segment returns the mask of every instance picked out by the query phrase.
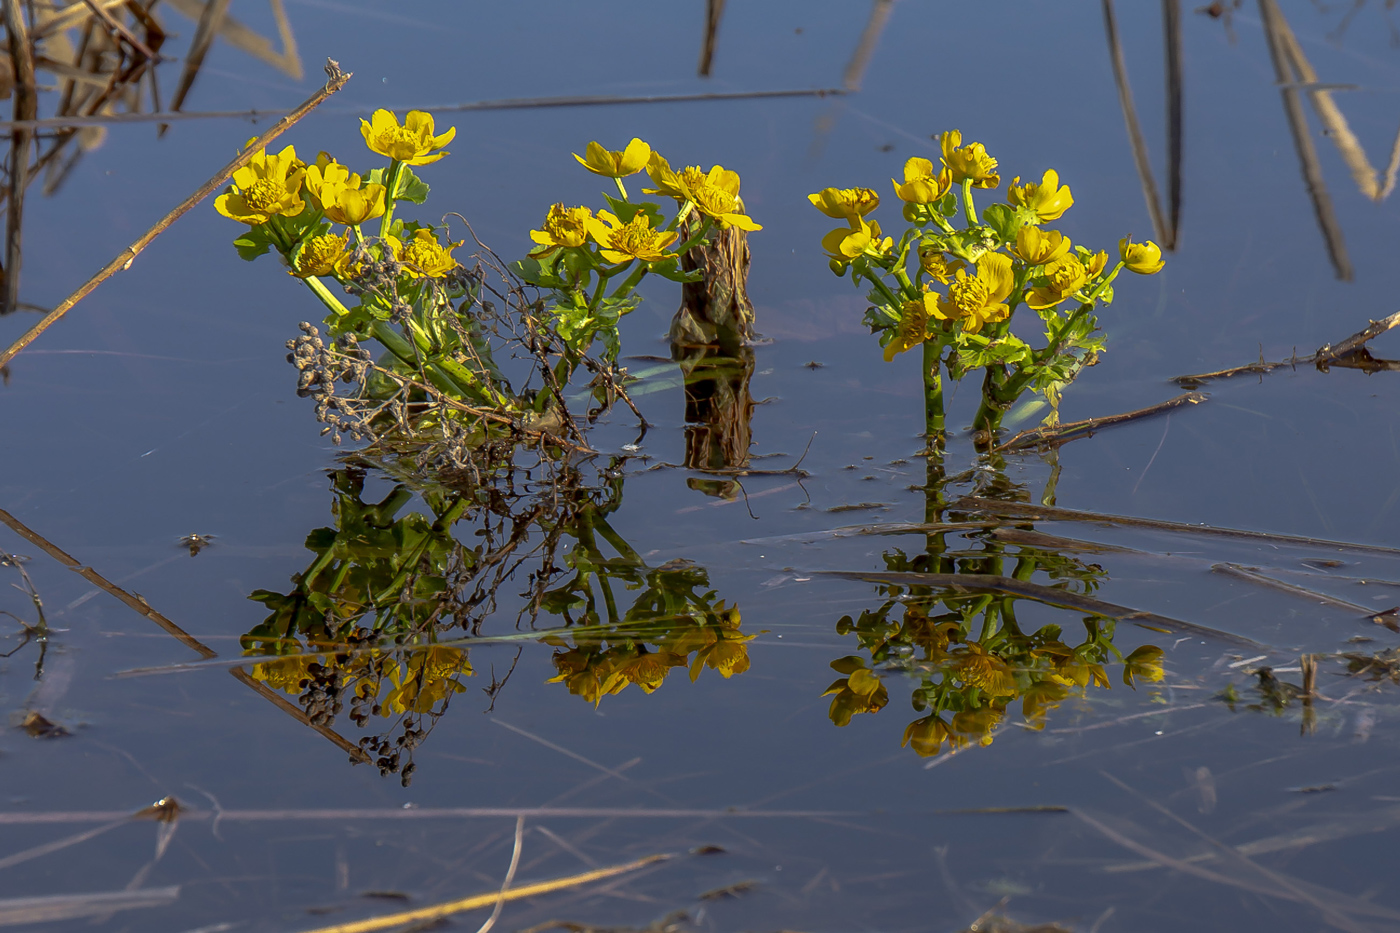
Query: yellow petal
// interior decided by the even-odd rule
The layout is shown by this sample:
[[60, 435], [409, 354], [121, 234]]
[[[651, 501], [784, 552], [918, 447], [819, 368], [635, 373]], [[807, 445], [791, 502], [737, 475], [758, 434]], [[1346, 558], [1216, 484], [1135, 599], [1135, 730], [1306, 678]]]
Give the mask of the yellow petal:
[[986, 282], [990, 293], [987, 300], [988, 305], [999, 303], [1009, 296], [1014, 286], [1014, 277], [1011, 257], [1001, 253], [987, 253], [977, 261], [977, 275]]
[[651, 156], [651, 148], [647, 143], [638, 138], [633, 138], [623, 152], [618, 169], [622, 175], [629, 176], [642, 170], [647, 164]]

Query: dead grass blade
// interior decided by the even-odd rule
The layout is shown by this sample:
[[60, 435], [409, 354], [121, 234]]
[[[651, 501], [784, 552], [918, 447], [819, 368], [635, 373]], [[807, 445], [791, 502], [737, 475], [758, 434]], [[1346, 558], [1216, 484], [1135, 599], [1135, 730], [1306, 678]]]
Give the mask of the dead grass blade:
[[1152, 170], [1147, 147], [1137, 115], [1128, 79], [1127, 68], [1118, 31], [1113, 0], [1101, 0], [1114, 78], [1134, 159], [1154, 231], [1164, 249], [1174, 249], [1174, 238], [1163, 216], [1160, 196]]
[[[217, 36], [230, 46], [273, 67], [294, 81], [300, 81], [304, 75], [303, 68], [282, 0], [269, 0], [282, 48], [280, 52], [275, 49], [270, 40], [225, 13], [217, 29]], [[184, 16], [198, 23], [203, 17], [206, 7], [204, 0], [165, 0], [165, 4]]]
[[863, 77], [893, 10], [894, 0], [874, 0], [870, 16], [849, 62], [843, 74], [843, 87], [848, 91], [859, 91], [862, 85]]
[[141, 890], [105, 892], [82, 894], [40, 896], [0, 899], [0, 927], [107, 915], [115, 911], [140, 908], [168, 906], [179, 898], [179, 885]]
[[633, 872], [669, 859], [669, 855], [657, 854], [620, 865], [607, 867], [571, 876], [473, 896], [445, 903], [364, 920], [313, 929], [304, 933], [367, 933], [403, 925], [432, 923], [459, 913], [578, 887], [592, 882]]
[[207, 0], [197, 23], [196, 31], [191, 43], [182, 74], [170, 106], [171, 111], [178, 112], [199, 73], [206, 55], [219, 31], [231, 0]]
[[1251, 569], [1231, 563], [1218, 563], [1211, 566], [1212, 571], [1240, 578], [1274, 590], [1309, 600], [1310, 602], [1321, 603], [1350, 611], [1367, 618], [1375, 615], [1374, 609], [1356, 604], [1312, 589], [1280, 581]]
[[[22, 258], [21, 242], [24, 194], [29, 183], [30, 152], [34, 137], [32, 131], [16, 130], [11, 135], [8, 202], [6, 221], [3, 279], [3, 302], [0, 306], [0, 316], [16, 310]], [[14, 80], [13, 115], [18, 119], [34, 119], [37, 115], [38, 100], [32, 44], [19, 0], [5, 0], [4, 15], [10, 54], [10, 65]], [[0, 360], [0, 366], [4, 366], [6, 360]]]
[[1096, 431], [1102, 428], [1143, 419], [1171, 411], [1184, 405], [1195, 405], [1207, 401], [1209, 397], [1206, 393], [1190, 392], [1160, 403], [1130, 412], [1044, 426], [1020, 432], [1004, 443], [994, 448], [994, 452], [1018, 451], [1035, 448], [1044, 449], [1056, 448], [1070, 441], [1093, 436]]
[[1147, 628], [1163, 629], [1253, 649], [1273, 652], [1277, 649], [1242, 636], [1152, 613], [1121, 606], [1064, 590], [997, 575], [862, 571], [812, 571], [811, 575], [832, 576], [878, 583], [908, 586], [927, 586], [968, 593], [989, 592], [1018, 596], [1053, 606], [1083, 612], [1118, 622], [1131, 622]]
[[205, 198], [220, 188], [236, 170], [249, 162], [257, 153], [344, 86], [352, 75], [340, 69], [338, 64], [328, 60], [326, 68], [328, 77], [327, 83], [290, 114], [280, 120], [245, 148], [242, 152], [148, 230], [72, 294], [28, 330], [0, 355], [0, 367], [4, 366], [87, 295], [115, 273], [130, 267], [135, 258], [161, 233]]
[[[880, 815], [882, 810], [773, 810], [717, 808], [651, 808], [545, 807], [506, 807], [331, 809], [204, 810], [181, 809], [180, 820], [197, 821], [217, 819], [221, 822], [276, 822], [309, 821], [494, 819], [507, 818], [660, 819], [817, 819], [870, 817]], [[51, 811], [47, 812], [0, 812], [0, 826], [99, 823], [130, 819], [133, 814], [123, 811]]]
[[1400, 549], [1382, 546], [1329, 540], [1303, 536], [1254, 531], [1207, 525], [1200, 525], [1085, 511], [976, 497], [964, 497], [948, 505], [951, 511], [977, 511], [1012, 516], [1026, 520], [1088, 522], [1179, 533], [1235, 538], [1334, 550], [1340, 550], [1400, 557]]
[[30, 848], [0, 859], [0, 869], [4, 869], [81, 843], [128, 823], [130, 818], [113, 821], [104, 825], [51, 842]]

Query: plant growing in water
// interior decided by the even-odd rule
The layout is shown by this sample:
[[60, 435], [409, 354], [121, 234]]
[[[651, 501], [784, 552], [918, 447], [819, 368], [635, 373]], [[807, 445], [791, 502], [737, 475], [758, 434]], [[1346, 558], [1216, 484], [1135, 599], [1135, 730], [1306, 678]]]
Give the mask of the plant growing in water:
[[[976, 141], [964, 146], [959, 130], [942, 133], [940, 165], [916, 156], [904, 164], [904, 182], [892, 181], [908, 226], [897, 240], [884, 234], [878, 221], [868, 216], [879, 206], [880, 196], [872, 188], [825, 189], [808, 198], [825, 215], [848, 221], [821, 239], [834, 273], [871, 286], [865, 323], [880, 337], [887, 362], [904, 351], [921, 347], [927, 435], [931, 446], [940, 443], [945, 427], [943, 370], [956, 382], [977, 369], [983, 370], [982, 398], [972, 426], [988, 443], [1013, 403], [1028, 389], [1042, 393], [1050, 406], [1049, 424], [1056, 421], [1061, 392], [1102, 350], [1105, 342], [1094, 313], [1098, 304], [1113, 301], [1113, 282], [1123, 269], [1149, 275], [1162, 269], [1161, 251], [1154, 243], [1119, 242], [1119, 261], [1109, 269], [1107, 252], [1087, 249], [1044, 225], [1060, 218], [1074, 202], [1069, 188], [1049, 169], [1039, 182], [1010, 182], [1005, 203], [992, 203], [977, 215], [973, 189], [994, 190], [1001, 184], [997, 161]], [[1024, 303], [1044, 324], [1044, 346], [1035, 347], [1011, 331], [1013, 315]]]

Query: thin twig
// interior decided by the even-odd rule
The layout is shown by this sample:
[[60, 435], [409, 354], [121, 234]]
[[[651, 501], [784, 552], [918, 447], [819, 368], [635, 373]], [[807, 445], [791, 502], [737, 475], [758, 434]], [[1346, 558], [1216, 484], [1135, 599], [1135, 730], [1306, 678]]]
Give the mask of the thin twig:
[[[11, 313], [17, 306], [22, 254], [21, 246], [23, 202], [30, 172], [29, 155], [34, 133], [16, 129], [11, 138], [8, 207], [6, 221], [4, 260], [3, 302], [0, 306], [0, 315]], [[4, 12], [14, 84], [13, 112], [17, 119], [34, 119], [37, 115], [38, 100], [32, 46], [19, 0], [5, 0]], [[0, 357], [0, 368], [8, 361], [8, 357]]]
[[1151, 406], [1125, 413], [1045, 426], [1020, 432], [1006, 442], [994, 448], [994, 453], [1035, 448], [1054, 448], [1073, 440], [1091, 436], [1100, 428], [1142, 419], [1167, 412], [1188, 404], [1200, 404], [1209, 398], [1208, 393], [1190, 392]]
[[120, 21], [111, 15], [108, 11], [93, 0], [82, 0], [86, 5], [110, 28], [129, 43], [134, 50], [139, 53], [146, 59], [152, 62], [160, 62], [160, 57], [138, 38]]
[[[1193, 388], [1210, 381], [1229, 378], [1245, 374], [1264, 374], [1280, 368], [1293, 367], [1299, 364], [1311, 364], [1326, 372], [1330, 365], [1348, 366], [1348, 360], [1359, 355], [1369, 341], [1395, 327], [1400, 325], [1400, 310], [1378, 321], [1370, 321], [1367, 327], [1334, 345], [1326, 344], [1308, 357], [1293, 356], [1289, 359], [1275, 362], [1265, 362], [1262, 357], [1258, 362], [1211, 372], [1177, 376], [1170, 380], [1185, 388]], [[1355, 368], [1366, 368], [1365, 362], [1357, 364]], [[1387, 361], [1372, 360], [1379, 365]], [[1376, 369], [1389, 368], [1377, 365]]]
[[0, 355], [0, 366], [4, 366], [103, 282], [117, 272], [129, 268], [134, 259], [161, 233], [205, 198], [220, 188], [237, 169], [245, 165], [268, 144], [293, 126], [325, 100], [342, 88], [352, 75], [341, 70], [337, 63], [328, 60], [326, 67], [328, 82], [300, 106], [247, 146], [242, 152], [148, 230], [72, 294], [28, 330]]
[[1308, 588], [1280, 581], [1246, 567], [1227, 562], [1212, 564], [1211, 570], [1220, 573], [1246, 580], [1262, 586], [1315, 602], [1329, 605], [1347, 610], [1368, 618], [1375, 616], [1376, 612], [1372, 608], [1360, 605]]
[[512, 857], [492, 913], [476, 933], [488, 933], [493, 928], [499, 917], [506, 901], [508, 891], [514, 879], [518, 867], [523, 844], [525, 816], [517, 816]]

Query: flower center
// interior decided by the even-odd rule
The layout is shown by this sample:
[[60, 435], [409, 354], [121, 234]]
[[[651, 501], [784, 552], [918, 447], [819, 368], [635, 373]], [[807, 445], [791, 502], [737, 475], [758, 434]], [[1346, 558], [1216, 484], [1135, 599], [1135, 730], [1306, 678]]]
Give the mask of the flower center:
[[546, 221], [546, 231], [555, 243], [565, 246], [574, 247], [582, 245], [588, 236], [584, 222], [587, 211], [579, 208], [571, 209], [552, 209]]
[[405, 249], [403, 256], [403, 262], [415, 266], [424, 271], [430, 270], [442, 262], [444, 257], [444, 252], [440, 245], [428, 240], [414, 238], [416, 239]]
[[963, 276], [949, 287], [949, 301], [958, 309], [960, 318], [980, 313], [988, 302], [990, 292], [986, 283], [976, 276]]
[[265, 178], [256, 182], [243, 193], [245, 200], [251, 209], [258, 211], [266, 211], [278, 205], [287, 192], [284, 184], [275, 180]]
[[1059, 292], [1067, 292], [1077, 289], [1086, 275], [1083, 264], [1076, 258], [1070, 256], [1052, 265], [1048, 272], [1048, 279], [1052, 288]]
[[334, 261], [343, 250], [346, 242], [342, 237], [331, 234], [314, 237], [307, 246], [303, 254], [305, 265], [323, 265]]

